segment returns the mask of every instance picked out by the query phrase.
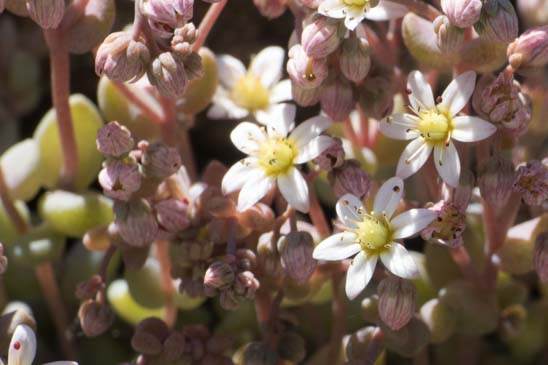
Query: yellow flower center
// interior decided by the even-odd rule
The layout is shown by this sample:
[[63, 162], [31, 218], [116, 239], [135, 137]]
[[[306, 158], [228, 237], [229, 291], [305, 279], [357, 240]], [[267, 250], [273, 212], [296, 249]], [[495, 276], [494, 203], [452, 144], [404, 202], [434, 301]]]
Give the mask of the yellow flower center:
[[429, 141], [436, 142], [447, 141], [451, 130], [451, 123], [450, 119], [444, 114], [434, 109], [433, 110], [421, 111], [419, 115], [420, 120], [418, 124], [418, 127], [422, 137]]
[[262, 167], [268, 176], [277, 176], [286, 174], [293, 165], [293, 161], [297, 155], [297, 148], [294, 142], [288, 138], [277, 137], [269, 139], [260, 146], [259, 153], [259, 159], [258, 163], [260, 167]]
[[356, 223], [358, 227], [354, 232], [356, 233], [358, 241], [364, 251], [377, 251], [389, 247], [391, 235], [388, 222], [385, 218], [385, 222], [372, 215], [365, 215], [363, 221]]
[[262, 84], [259, 78], [250, 72], [237, 81], [231, 95], [234, 102], [241, 107], [252, 111], [264, 109], [268, 108], [270, 95], [269, 92]]
[[365, 6], [368, 2], [368, 0], [343, 0], [343, 3], [348, 6], [355, 7], [361, 7]]

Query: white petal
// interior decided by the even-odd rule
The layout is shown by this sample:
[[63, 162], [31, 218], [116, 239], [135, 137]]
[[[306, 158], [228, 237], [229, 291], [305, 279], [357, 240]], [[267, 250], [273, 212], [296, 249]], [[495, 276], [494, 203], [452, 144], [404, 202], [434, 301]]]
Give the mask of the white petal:
[[365, 18], [370, 20], [377, 21], [385, 21], [399, 18], [404, 16], [408, 11], [407, 7], [390, 1], [381, 0], [378, 5], [368, 10], [365, 15]]
[[428, 143], [420, 136], [408, 144], [402, 153], [398, 163], [396, 175], [404, 179], [414, 174], [422, 167], [429, 157], [432, 150], [432, 145]]
[[224, 195], [229, 194], [242, 188], [247, 181], [251, 172], [255, 169], [256, 159], [254, 158], [246, 158], [235, 163], [226, 173], [223, 178], [222, 183], [222, 190]]
[[397, 207], [403, 195], [403, 190], [404, 186], [403, 181], [400, 177], [392, 177], [385, 182], [380, 188], [377, 193], [375, 197], [373, 210], [376, 214], [383, 213], [390, 219]]
[[299, 164], [307, 162], [317, 157], [333, 143], [333, 138], [326, 136], [322, 135], [315, 138], [310, 141], [305, 145], [298, 148], [298, 154], [294, 162], [295, 164]]
[[238, 211], [244, 211], [250, 208], [266, 195], [274, 185], [274, 179], [265, 175], [263, 171], [259, 169], [254, 169], [252, 173], [248, 175], [248, 181], [243, 186], [239, 194], [237, 207]]
[[319, 135], [331, 125], [331, 120], [325, 116], [319, 115], [308, 119], [302, 123], [297, 126], [293, 131], [290, 136], [295, 142], [298, 148], [304, 146]]
[[362, 251], [354, 258], [347, 272], [345, 289], [347, 297], [351, 300], [357, 297], [365, 288], [373, 276], [378, 256], [374, 255], [368, 256]]
[[434, 160], [436, 168], [439, 174], [445, 182], [449, 185], [453, 187], [457, 187], [459, 183], [460, 171], [460, 162], [457, 149], [456, 148], [452, 141], [450, 141], [447, 147], [443, 144], [437, 145], [434, 149]]
[[277, 179], [278, 187], [282, 195], [290, 206], [301, 212], [306, 213], [309, 211], [309, 197], [308, 186], [304, 178], [299, 170], [293, 167], [287, 174], [279, 176]]
[[257, 125], [250, 122], [243, 122], [238, 124], [235, 129], [231, 133], [230, 138], [234, 145], [241, 151], [246, 154], [251, 155], [255, 155], [261, 143], [263, 143], [266, 139], [264, 131], [260, 129]]
[[354, 9], [353, 7], [349, 7], [351, 8], [347, 8], [347, 13], [344, 24], [345, 24], [346, 28], [352, 31], [356, 28], [365, 17], [365, 12], [358, 9]]
[[419, 272], [416, 264], [411, 254], [400, 244], [396, 242], [392, 242], [390, 249], [382, 253], [381, 254], [381, 260], [387, 269], [397, 276], [407, 279], [415, 279], [419, 277]]
[[271, 46], [265, 48], [256, 55], [251, 62], [250, 69], [253, 74], [260, 78], [262, 85], [269, 89], [279, 81], [281, 77], [284, 60], [285, 52], [283, 48], [276, 46]]
[[430, 85], [426, 80], [423, 74], [419, 71], [413, 71], [409, 73], [407, 85], [411, 92], [409, 96], [409, 100], [413, 108], [416, 110], [423, 109], [421, 108], [431, 109], [435, 107], [434, 97]]
[[438, 109], [448, 112], [451, 116], [453, 116], [463, 109], [474, 91], [475, 85], [476, 75], [474, 71], [469, 71], [461, 74], [450, 83], [444, 91], [442, 95], [442, 101], [437, 105]]
[[392, 238], [396, 239], [407, 238], [419, 232], [429, 225], [436, 217], [436, 214], [432, 211], [428, 209], [411, 209], [400, 214], [391, 220], [392, 227], [395, 231]]
[[346, 10], [347, 6], [343, 2], [342, 0], [325, 0], [318, 6], [318, 12], [323, 15], [329, 17], [334, 18], [338, 18], [338, 19], [346, 17]]
[[497, 128], [492, 124], [478, 117], [466, 116], [460, 116], [453, 118], [452, 123], [453, 129], [451, 135], [451, 137], [459, 141], [466, 142], [475, 142], [487, 138], [496, 132]]
[[8, 352], [8, 360], [7, 365], [31, 365], [35, 357], [37, 344], [34, 332], [28, 325], [20, 324], [16, 328], [12, 336]]
[[380, 129], [382, 133], [386, 136], [390, 138], [401, 140], [408, 140], [416, 138], [420, 135], [419, 131], [415, 129], [417, 128], [416, 117], [412, 116], [408, 114], [395, 114], [391, 116], [383, 119], [380, 124]]
[[346, 226], [352, 229], [358, 228], [355, 222], [359, 222], [363, 221], [363, 213], [366, 211], [360, 199], [355, 196], [351, 194], [345, 194], [337, 201], [336, 206], [336, 211], [339, 218]]
[[207, 116], [211, 119], [240, 119], [246, 117], [249, 113], [247, 109], [242, 108], [235, 104], [229, 96], [226, 90], [220, 86], [217, 89], [212, 101], [213, 103], [212, 107], [208, 111]]
[[78, 363], [77, 362], [69, 361], [57, 361], [53, 362], [49, 362], [42, 365], [78, 365]]
[[270, 106], [267, 111], [260, 113], [256, 113], [257, 121], [261, 124], [267, 126], [268, 136], [279, 136], [286, 137], [289, 131], [294, 128], [294, 122], [296, 111], [295, 105], [283, 103], [285, 104], [277, 104]]
[[246, 70], [244, 65], [239, 60], [232, 56], [228, 55], [222, 55], [217, 57], [217, 64], [219, 72], [219, 79], [222, 85], [230, 90], [234, 88], [236, 82], [241, 78], [245, 76]]
[[351, 232], [344, 232], [335, 234], [325, 239], [316, 246], [313, 252], [313, 258], [320, 260], [328, 260], [333, 261], [345, 259], [355, 254], [361, 250], [361, 246], [356, 241], [356, 235]]
[[285, 79], [274, 85], [270, 91], [270, 103], [275, 104], [283, 101], [287, 101], [292, 99], [292, 88], [290, 79]]

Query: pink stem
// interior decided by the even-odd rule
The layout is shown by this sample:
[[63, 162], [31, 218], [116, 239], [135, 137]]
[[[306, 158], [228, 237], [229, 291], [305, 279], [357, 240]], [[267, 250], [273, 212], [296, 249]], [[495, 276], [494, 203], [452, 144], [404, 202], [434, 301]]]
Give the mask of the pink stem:
[[164, 320], [170, 329], [175, 325], [177, 318], [177, 308], [175, 304], [175, 289], [173, 285], [173, 281], [171, 275], [171, 264], [169, 256], [169, 243], [164, 240], [158, 240], [156, 243], [156, 255], [160, 265], [162, 284], [164, 295], [164, 303], [165, 305]]

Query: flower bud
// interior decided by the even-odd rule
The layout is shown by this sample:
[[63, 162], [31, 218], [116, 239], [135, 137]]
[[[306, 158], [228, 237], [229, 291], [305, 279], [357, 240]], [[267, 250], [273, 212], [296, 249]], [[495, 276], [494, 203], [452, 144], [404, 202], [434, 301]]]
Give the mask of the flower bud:
[[266, 232], [271, 230], [274, 225], [275, 221], [274, 213], [270, 207], [262, 203], [259, 203], [243, 212], [239, 213], [239, 220], [240, 224], [256, 232]]
[[233, 267], [226, 261], [219, 260], [213, 262], [206, 271], [204, 278], [204, 285], [217, 289], [221, 290], [226, 289], [232, 285], [235, 279], [235, 273]]
[[308, 56], [301, 45], [297, 44], [290, 49], [288, 54], [289, 58], [287, 65], [287, 71], [292, 81], [302, 88], [309, 89], [318, 87], [326, 78], [328, 74], [328, 67], [325, 59], [321, 58], [317, 59]]
[[244, 271], [236, 274], [236, 279], [234, 283], [234, 291], [239, 295], [244, 298], [253, 299], [255, 295], [255, 292], [259, 289], [260, 285], [259, 281], [255, 278], [254, 274], [250, 271]]
[[155, 35], [161, 38], [170, 38], [173, 34], [174, 29], [184, 24], [193, 17], [193, 6], [194, 0], [147, 0], [143, 2], [142, 9], [143, 13], [147, 18], [150, 26]]
[[155, 178], [161, 180], [172, 175], [178, 171], [182, 164], [180, 155], [177, 149], [173, 147], [170, 147], [161, 142], [157, 142], [147, 146], [143, 154], [142, 160], [143, 170], [144, 174], [148, 177]]
[[371, 64], [370, 55], [370, 48], [366, 38], [356, 37], [351, 37], [343, 41], [342, 45], [342, 49], [339, 60], [340, 69], [343, 75], [350, 81], [357, 83], [363, 80], [367, 75], [370, 69]]
[[363, 319], [367, 322], [372, 323], [376, 323], [380, 320], [378, 310], [379, 299], [377, 294], [364, 298], [361, 303], [361, 311]]
[[488, 161], [479, 177], [478, 183], [482, 198], [497, 211], [505, 206], [510, 196], [515, 177], [514, 167], [511, 161], [501, 156], [493, 156]]
[[265, 274], [271, 278], [275, 279], [283, 277], [284, 273], [280, 260], [279, 253], [276, 249], [272, 244], [272, 239], [273, 235], [272, 232], [268, 232], [261, 235], [258, 240], [257, 249], [257, 257], [259, 261], [261, 267]]
[[320, 97], [320, 102], [322, 110], [334, 121], [340, 121], [346, 119], [354, 108], [356, 102], [351, 83], [344, 78], [338, 77], [327, 84], [324, 88]]
[[186, 347], [186, 337], [181, 333], [176, 331], [172, 331], [166, 339], [163, 344], [163, 351], [166, 357], [169, 362], [175, 362], [182, 357], [185, 351]]
[[130, 33], [124, 32], [116, 32], [109, 35], [98, 48], [95, 60], [95, 70], [97, 75], [106, 75], [110, 80], [127, 81], [132, 82], [141, 78], [144, 74], [146, 69], [150, 63], [150, 54], [146, 45], [138, 40], [133, 40]]
[[444, 52], [450, 53], [458, 50], [463, 42], [464, 38], [464, 30], [456, 26], [451, 24], [447, 16], [438, 16], [433, 23], [435, 32], [437, 36], [437, 44], [441, 51]]
[[302, 40], [302, 47], [307, 56], [317, 59], [326, 57], [338, 48], [341, 40], [339, 34], [338, 28], [338, 23], [333, 21], [326, 17], [318, 16], [310, 23], [304, 27], [301, 38]]
[[163, 342], [169, 337], [169, 330], [166, 324], [159, 318], [150, 317], [142, 321], [136, 326], [134, 334], [131, 340], [131, 345], [135, 351], [143, 354], [152, 355], [156, 355], [162, 352], [163, 348]]
[[366, 195], [370, 187], [370, 180], [366, 172], [361, 167], [358, 161], [354, 160], [347, 160], [341, 167], [333, 170], [328, 174], [329, 181], [337, 198], [339, 198], [346, 194], [352, 194], [359, 198], [361, 198]]
[[540, 233], [537, 237], [535, 245], [534, 260], [535, 269], [542, 283], [548, 282], [548, 232], [544, 232]]
[[525, 32], [518, 38], [508, 46], [507, 53], [509, 62], [515, 70], [520, 67], [544, 67], [548, 62], [548, 25], [543, 26], [530, 29]]
[[465, 216], [462, 210], [458, 208], [455, 204], [446, 202], [441, 200], [429, 209], [436, 213], [436, 219], [426, 228], [421, 233], [421, 237], [425, 240], [429, 240], [452, 247], [457, 247], [463, 244], [462, 235], [465, 228]]
[[379, 302], [378, 306], [380, 318], [393, 330], [396, 331], [400, 329], [410, 321], [415, 311], [416, 298], [417, 294], [414, 284], [408, 281], [395, 276], [391, 276], [382, 280], [378, 287]]
[[509, 0], [486, 0], [481, 12], [480, 20], [474, 24], [474, 29], [482, 36], [494, 41], [505, 43], [511, 43], [518, 35], [518, 22], [517, 15], [512, 5]]
[[365, 114], [372, 118], [381, 119], [391, 114], [393, 107], [393, 98], [394, 94], [392, 81], [390, 77], [382, 76], [377, 76], [371, 77], [370, 75], [358, 89], [358, 102]]
[[513, 190], [521, 195], [523, 200], [527, 205], [536, 206], [540, 205], [548, 199], [548, 158], [544, 158], [541, 163], [537, 160], [533, 160], [525, 164], [518, 167], [516, 179], [513, 186]]
[[312, 256], [312, 252], [314, 249], [314, 242], [310, 233], [303, 231], [298, 232], [291, 232], [285, 236], [282, 236], [278, 241], [277, 246], [280, 253], [282, 266], [288, 275], [299, 284], [308, 281], [316, 268], [317, 262]]
[[149, 205], [145, 200], [141, 199], [123, 203], [115, 203], [114, 207], [116, 216], [115, 224], [121, 237], [128, 245], [133, 246], [141, 247], [150, 245], [156, 238], [158, 233], [158, 224], [151, 210]]
[[425, 323], [416, 316], [413, 316], [407, 325], [397, 331], [392, 330], [381, 322], [380, 327], [384, 333], [385, 345], [387, 349], [395, 352], [404, 357], [412, 357], [418, 354], [428, 343], [430, 339], [430, 335], [429, 330]]
[[32, 20], [33, 20], [44, 29], [53, 29], [58, 27], [63, 18], [65, 11], [65, 0], [26, 0], [27, 11]]
[[345, 354], [348, 361], [346, 364], [352, 365], [356, 364], [371, 364], [376, 359], [371, 359], [369, 351], [368, 351], [375, 340], [375, 334], [383, 334], [378, 327], [369, 326], [360, 329], [350, 335], [345, 336], [344, 340], [345, 344]]
[[466, 28], [471, 26], [479, 20], [482, 7], [482, 0], [441, 0], [441, 6], [443, 11], [447, 16], [450, 22], [454, 25], [461, 28]]
[[305, 107], [314, 105], [319, 102], [322, 90], [321, 85], [315, 88], [311, 88], [307, 89], [300, 86], [292, 80], [291, 82], [292, 86], [292, 97], [295, 102], [299, 105]]
[[131, 135], [131, 133], [126, 127], [121, 125], [118, 122], [114, 121], [99, 129], [97, 134], [97, 138], [96, 142], [98, 151], [103, 154], [115, 157], [119, 157], [129, 152], [134, 147], [135, 143]]
[[345, 160], [345, 153], [343, 148], [341, 139], [337, 138], [332, 138], [332, 142], [330, 146], [325, 150], [317, 157], [313, 160], [322, 170], [329, 171], [342, 166]]
[[546, 4], [545, 0], [517, 0], [516, 2], [518, 13], [520, 16], [520, 20], [524, 21], [526, 27], [542, 25], [548, 24], [548, 8]]
[[188, 80], [185, 70], [185, 66], [181, 58], [177, 54], [170, 52], [164, 52], [154, 59], [148, 70], [148, 77], [151, 84], [157, 87], [158, 91], [163, 95], [170, 98], [175, 98], [183, 95]]
[[279, 363], [279, 359], [277, 353], [271, 349], [269, 345], [265, 343], [261, 342], [250, 342], [246, 347], [243, 354], [243, 360], [242, 364], [249, 365], [276, 365]]
[[183, 56], [188, 54], [192, 51], [190, 45], [197, 39], [198, 35], [198, 31], [193, 23], [189, 23], [181, 27], [176, 29], [172, 38], [171, 43], [172, 49]]
[[276, 18], [280, 16], [285, 12], [287, 5], [285, 0], [252, 0], [262, 16], [272, 19]]
[[431, 335], [430, 342], [435, 344], [445, 342], [455, 331], [456, 320], [457, 320], [454, 312], [448, 305], [436, 298], [434, 298], [425, 303], [420, 309], [421, 318], [428, 327]]
[[75, 295], [79, 300], [83, 300], [92, 299], [104, 285], [102, 277], [99, 275], [94, 275], [89, 279], [79, 283], [76, 288]]
[[90, 299], [82, 303], [79, 310], [78, 315], [81, 327], [86, 336], [91, 337], [96, 337], [106, 332], [111, 326], [115, 319], [114, 313], [106, 303], [102, 303]]
[[141, 177], [138, 164], [134, 162], [125, 162], [117, 160], [108, 163], [106, 167], [101, 170], [98, 177], [99, 182], [104, 192], [108, 197], [119, 200], [127, 201], [134, 192], [138, 191], [141, 185]]
[[176, 233], [184, 230], [188, 227], [190, 223], [187, 211], [187, 205], [182, 201], [175, 199], [170, 199], [161, 201], [155, 205], [156, 215], [158, 222], [162, 228], [171, 233]]

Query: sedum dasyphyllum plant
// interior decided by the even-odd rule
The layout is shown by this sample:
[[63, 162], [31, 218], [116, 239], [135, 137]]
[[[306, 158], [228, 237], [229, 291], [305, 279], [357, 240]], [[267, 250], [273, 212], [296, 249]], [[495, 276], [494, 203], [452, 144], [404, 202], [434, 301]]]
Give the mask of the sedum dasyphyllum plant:
[[548, 107], [548, 9], [544, 0], [208, 0], [0, 0], [0, 304], [0, 364], [270, 365], [415, 364], [548, 364], [548, 180], [547, 129]]

